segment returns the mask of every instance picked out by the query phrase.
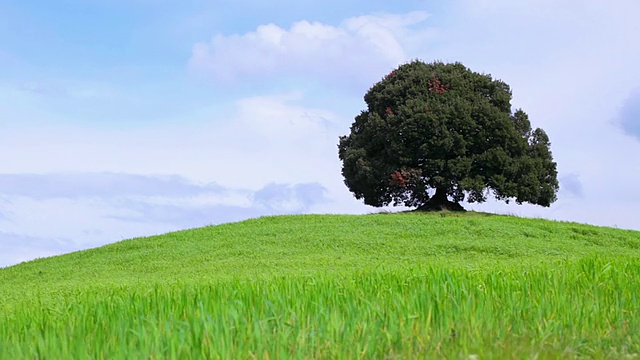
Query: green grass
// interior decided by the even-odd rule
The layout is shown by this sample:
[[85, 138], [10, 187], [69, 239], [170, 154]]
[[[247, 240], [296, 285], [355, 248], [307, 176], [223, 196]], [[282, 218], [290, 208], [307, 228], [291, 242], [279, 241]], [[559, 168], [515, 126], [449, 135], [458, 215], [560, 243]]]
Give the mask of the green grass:
[[125, 241], [94, 249], [0, 269], [0, 359], [224, 358], [467, 358], [474, 354], [481, 358], [640, 358], [640, 232], [480, 213], [452, 214], [403, 213], [357, 216], [319, 215], [270, 217]]

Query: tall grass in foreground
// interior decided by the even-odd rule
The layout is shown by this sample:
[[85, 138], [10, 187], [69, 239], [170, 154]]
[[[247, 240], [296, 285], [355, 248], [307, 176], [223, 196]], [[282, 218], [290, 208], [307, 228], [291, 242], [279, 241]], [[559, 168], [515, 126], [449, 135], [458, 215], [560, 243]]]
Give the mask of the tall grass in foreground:
[[38, 358], [43, 359], [114, 359], [285, 358], [468, 358], [472, 353], [484, 358], [568, 358], [584, 356], [599, 358], [621, 358], [640, 354], [640, 262], [590, 257], [576, 261], [561, 261], [533, 266], [498, 266], [492, 269], [467, 269], [425, 265], [410, 268], [359, 272], [351, 275], [323, 274], [252, 280], [221, 280], [204, 283], [186, 281], [142, 287], [123, 286], [91, 290], [87, 288], [58, 298], [34, 298], [18, 304], [0, 306], [0, 359]]

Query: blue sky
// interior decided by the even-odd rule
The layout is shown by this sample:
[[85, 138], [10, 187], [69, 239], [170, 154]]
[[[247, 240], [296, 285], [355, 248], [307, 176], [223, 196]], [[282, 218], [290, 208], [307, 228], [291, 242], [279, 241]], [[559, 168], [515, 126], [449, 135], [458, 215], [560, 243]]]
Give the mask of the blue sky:
[[366, 213], [375, 211], [352, 198], [342, 181], [336, 147], [338, 136], [346, 134], [355, 115], [364, 108], [362, 97], [370, 86], [399, 64], [413, 59], [459, 61], [476, 71], [488, 73], [512, 85], [515, 106], [527, 111], [534, 126], [542, 127], [549, 134], [562, 181], [558, 201], [550, 208], [490, 202], [466, 207], [471, 209], [579, 222], [640, 230], [640, 158], [640, 83], [639, 2], [632, 0], [543, 0], [367, 1], [250, 1], [93, 0], [29, 1], [7, 0], [0, 2], [0, 196], [0, 266], [142, 236], [271, 214], [296, 213]]

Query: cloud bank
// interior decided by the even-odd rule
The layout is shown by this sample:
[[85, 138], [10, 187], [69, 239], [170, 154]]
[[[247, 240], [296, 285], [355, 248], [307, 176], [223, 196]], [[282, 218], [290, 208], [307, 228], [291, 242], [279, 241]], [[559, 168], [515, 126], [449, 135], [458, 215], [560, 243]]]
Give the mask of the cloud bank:
[[53, 255], [133, 237], [144, 236], [189, 228], [242, 220], [265, 215], [305, 213], [327, 202], [326, 189], [318, 183], [284, 184], [270, 183], [257, 190], [224, 187], [213, 184], [198, 184], [178, 175], [157, 176], [115, 173], [77, 173], [73, 174], [0, 174], [1, 198], [0, 209], [5, 215], [0, 224], [5, 231], [0, 233], [0, 267], [31, 258]]
[[147, 197], [152, 196], [177, 197], [188, 197], [206, 194], [223, 194], [226, 189], [213, 183], [209, 184], [196, 184], [179, 175], [164, 176], [140, 175], [136, 174], [112, 173], [105, 172], [103, 173], [78, 173], [56, 174], [0, 174], [0, 195], [26, 197], [39, 200], [61, 198], [75, 199], [84, 198], [113, 198], [131, 196]]
[[293, 24], [288, 29], [272, 24], [258, 26], [254, 31], [243, 34], [215, 35], [211, 41], [194, 44], [189, 64], [192, 69], [206, 73], [221, 81], [232, 82], [240, 79], [274, 77], [293, 78], [300, 75], [328, 80], [343, 85], [348, 82], [369, 83], [373, 75], [376, 78], [398, 64], [408, 60], [407, 49], [412, 47], [417, 43], [423, 43], [431, 34], [425, 23], [429, 16], [426, 12], [416, 11], [404, 14], [369, 15], [349, 18], [337, 26], [303, 20]]

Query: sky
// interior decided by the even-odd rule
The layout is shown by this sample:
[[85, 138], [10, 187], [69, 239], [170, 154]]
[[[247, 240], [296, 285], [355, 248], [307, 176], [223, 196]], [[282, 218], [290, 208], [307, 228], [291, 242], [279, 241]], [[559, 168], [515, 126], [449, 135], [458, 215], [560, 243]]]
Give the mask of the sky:
[[95, 247], [130, 238], [269, 215], [309, 213], [363, 214], [381, 211], [355, 200], [344, 184], [337, 155], [338, 136], [347, 134], [355, 116], [367, 107], [362, 98], [368, 89], [394, 68], [411, 60], [461, 62], [471, 69], [508, 82], [513, 92], [512, 107], [526, 110], [534, 127], [542, 127], [549, 136], [561, 183], [557, 202], [548, 208], [503, 203], [465, 204], [466, 209], [640, 230], [640, 40], [640, 2], [633, 0], [505, 0], [399, 1], [213, 0], [2, 0], [0, 8], [0, 268], [33, 259]]

